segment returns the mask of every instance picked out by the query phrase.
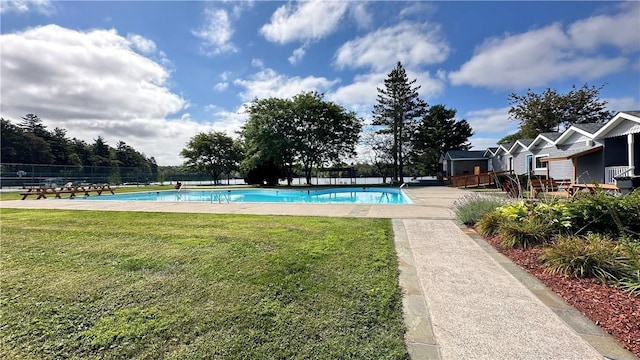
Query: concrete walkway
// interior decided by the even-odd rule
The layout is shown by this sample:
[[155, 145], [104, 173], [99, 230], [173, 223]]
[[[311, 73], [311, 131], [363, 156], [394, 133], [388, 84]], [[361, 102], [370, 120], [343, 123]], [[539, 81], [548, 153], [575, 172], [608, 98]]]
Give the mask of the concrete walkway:
[[637, 359], [612, 338], [532, 277], [501, 255], [474, 233], [456, 224], [451, 206], [455, 200], [468, 193], [462, 190], [439, 187], [413, 187], [406, 191], [415, 204], [406, 206], [388, 205], [252, 204], [216, 204], [46, 200], [0, 201], [0, 208], [30, 208], [127, 211], [182, 212], [329, 216], [392, 218], [400, 270], [400, 282], [404, 290], [403, 302], [405, 323], [407, 327], [406, 342], [412, 359], [620, 359]]

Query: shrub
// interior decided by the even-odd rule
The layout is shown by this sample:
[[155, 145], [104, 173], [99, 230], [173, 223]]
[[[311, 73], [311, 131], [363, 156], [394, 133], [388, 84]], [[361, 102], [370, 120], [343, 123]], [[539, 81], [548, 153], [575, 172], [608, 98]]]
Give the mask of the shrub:
[[528, 216], [529, 216], [532, 204], [527, 202], [521, 199], [520, 201], [510, 204], [505, 205], [498, 208], [497, 209], [505, 218], [513, 220], [520, 220]]
[[617, 208], [619, 197], [612, 196], [602, 191], [598, 191], [593, 194], [578, 194], [567, 203], [567, 210], [572, 219], [572, 228], [576, 234], [582, 233], [593, 232], [612, 234], [618, 233], [619, 228], [613, 215]]
[[486, 214], [476, 222], [477, 231], [484, 236], [490, 237], [495, 235], [498, 233], [499, 227], [502, 222], [507, 221], [507, 219], [499, 210], [495, 210]]
[[553, 224], [541, 217], [537, 216], [529, 216], [518, 220], [513, 219], [503, 222], [499, 227], [498, 233], [501, 238], [501, 245], [506, 248], [519, 247], [527, 247], [547, 242], [553, 235]]
[[637, 189], [629, 194], [621, 197], [618, 202], [617, 211], [618, 216], [622, 224], [620, 224], [627, 233], [631, 233], [636, 235], [640, 235], [640, 189]]
[[454, 211], [457, 219], [466, 225], [473, 225], [486, 214], [493, 211], [505, 203], [505, 200], [494, 196], [483, 196], [476, 194], [469, 194], [455, 201], [453, 205]]
[[570, 214], [566, 202], [557, 200], [552, 200], [548, 201], [542, 201], [536, 202], [531, 212], [536, 216], [539, 216], [551, 223], [554, 231], [558, 233], [570, 229], [572, 224]]
[[570, 275], [577, 277], [595, 277], [604, 282], [611, 280], [617, 280], [624, 273], [627, 262], [625, 258], [625, 254], [621, 247], [616, 245], [611, 238], [605, 235], [597, 234], [588, 234], [586, 238], [574, 237], [562, 237], [543, 252], [541, 259], [544, 265], [551, 273], [560, 273]]

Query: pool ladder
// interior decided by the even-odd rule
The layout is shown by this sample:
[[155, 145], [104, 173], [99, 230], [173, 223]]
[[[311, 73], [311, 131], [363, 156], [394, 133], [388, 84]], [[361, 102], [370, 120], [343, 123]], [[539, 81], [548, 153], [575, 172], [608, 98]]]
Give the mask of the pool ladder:
[[211, 192], [211, 203], [214, 203], [214, 195], [217, 195], [217, 200], [219, 204], [223, 202], [223, 199], [226, 200], [227, 205], [229, 202], [230, 204], [230, 197], [228, 194], [221, 192]]

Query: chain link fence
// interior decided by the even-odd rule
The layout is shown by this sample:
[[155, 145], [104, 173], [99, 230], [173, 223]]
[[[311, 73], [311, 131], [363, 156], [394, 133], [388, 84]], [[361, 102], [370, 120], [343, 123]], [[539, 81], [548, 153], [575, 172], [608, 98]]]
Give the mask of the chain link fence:
[[[40, 186], [49, 187], [59, 187], [69, 183], [76, 185], [99, 184], [124, 185], [146, 185], [151, 183], [168, 184], [174, 184], [178, 182], [203, 185], [212, 184], [211, 177], [207, 174], [194, 172], [178, 167], [159, 167], [154, 169], [138, 167], [84, 166], [34, 164], [2, 163], [0, 167], [0, 188], [24, 188]], [[245, 184], [243, 179], [225, 177], [221, 180], [221, 184]]]
[[124, 184], [128, 183], [137, 184], [143, 184], [158, 181], [158, 170], [153, 171], [148, 168], [138, 168], [95, 166], [56, 165], [4, 163], [0, 165], [0, 187], [21, 187], [42, 186], [53, 187], [71, 183], [79, 185], [84, 184]]

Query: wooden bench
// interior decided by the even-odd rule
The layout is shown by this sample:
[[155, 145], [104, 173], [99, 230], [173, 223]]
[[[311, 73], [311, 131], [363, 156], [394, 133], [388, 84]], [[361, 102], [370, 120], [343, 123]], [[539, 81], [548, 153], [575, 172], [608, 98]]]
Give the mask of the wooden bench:
[[32, 195], [37, 196], [37, 199], [46, 199], [47, 197], [52, 195], [56, 198], [62, 198], [61, 194], [69, 194], [69, 198], [74, 198], [78, 194], [84, 194], [84, 196], [90, 196], [94, 191], [98, 196], [107, 191], [114, 195], [114, 192], [110, 185], [105, 184], [105, 185], [72, 186], [67, 186], [60, 188], [44, 188], [46, 187], [29, 188], [26, 192], [20, 193], [23, 200]]
[[535, 178], [529, 180], [528, 185], [530, 194], [530, 198], [536, 198], [539, 193], [543, 193], [547, 195], [563, 197], [569, 197], [570, 195], [569, 188], [570, 184], [570, 180], [540, 179]]

